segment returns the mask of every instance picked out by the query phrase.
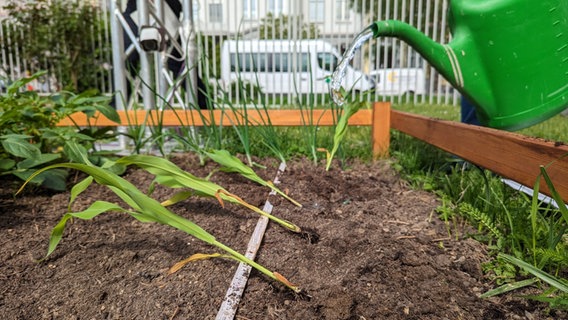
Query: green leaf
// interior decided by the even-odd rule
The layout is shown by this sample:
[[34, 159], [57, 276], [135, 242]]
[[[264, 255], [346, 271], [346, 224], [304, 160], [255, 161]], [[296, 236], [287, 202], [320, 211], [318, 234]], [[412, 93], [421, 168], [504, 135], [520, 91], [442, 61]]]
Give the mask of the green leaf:
[[[219, 190], [224, 188], [217, 184], [197, 177], [183, 170], [168, 160], [158, 157], [143, 155], [133, 155], [119, 158], [115, 163], [127, 165], [135, 165], [142, 168], [147, 171], [156, 176], [156, 181], [165, 186], [173, 188], [189, 188], [199, 192], [209, 197], [216, 197]], [[227, 196], [222, 199], [236, 203], [237, 202]]]
[[193, 193], [189, 191], [181, 191], [176, 193], [171, 197], [165, 201], [164, 200], [161, 204], [164, 206], [169, 206], [185, 200], [192, 196]]
[[71, 206], [75, 199], [92, 184], [93, 180], [94, 180], [92, 176], [88, 176], [88, 177], [84, 179], [78, 183], [73, 186], [70, 193], [70, 198], [68, 208], [69, 212], [71, 210]]
[[118, 211], [126, 211], [119, 206], [115, 204], [109, 202], [103, 201], [95, 201], [90, 207], [83, 211], [78, 212], [74, 213], [66, 213], [63, 217], [59, 222], [52, 230], [49, 242], [48, 250], [46, 256], [42, 260], [43, 260], [50, 256], [57, 247], [60, 242], [62, 238], [65, 227], [68, 220], [73, 217], [85, 220], [91, 219], [102, 213], [113, 210]]
[[528, 279], [512, 283], [508, 283], [491, 290], [490, 290], [479, 296], [482, 298], [486, 298], [498, 295], [534, 284], [534, 283], [538, 282], [538, 278], [530, 278], [532, 279]]
[[46, 71], [41, 71], [37, 73], [36, 73], [29, 77], [25, 77], [14, 81], [8, 86], [7, 91], [8, 96], [13, 96], [22, 88], [27, 84], [36, 79], [46, 74], [48, 72]]
[[54, 190], [60, 191], [64, 191], [66, 188], [67, 171], [62, 169], [58, 169], [47, 172], [43, 172], [40, 170], [27, 169], [22, 171], [15, 171], [11, 173], [16, 176], [20, 179], [26, 181], [30, 180], [36, 184], [40, 184], [45, 187]]
[[222, 187], [210, 181], [196, 177], [180, 168], [171, 162], [165, 159], [153, 156], [141, 155], [132, 155], [118, 159], [116, 163], [128, 165], [132, 164], [140, 167], [155, 175], [155, 181], [165, 186], [173, 188], [189, 188], [193, 190], [196, 195], [203, 195], [209, 197], [214, 197], [218, 199], [227, 201], [245, 206], [253, 211], [270, 219], [286, 228], [296, 232], [300, 231], [299, 227], [289, 222], [268, 213], [248, 203], [227, 191]]
[[74, 141], [67, 141], [64, 146], [64, 152], [65, 154], [71, 161], [79, 163], [87, 164], [91, 164], [88, 152], [86, 148]]
[[1, 134], [0, 139], [10, 139], [8, 138], [15, 139], [19, 139], [28, 140], [34, 137], [31, 137], [33, 136], [22, 134], [5, 134], [7, 135], [2, 135]]
[[546, 184], [550, 191], [553, 199], [554, 199], [564, 220], [568, 223], [568, 208], [567, 208], [565, 203], [560, 195], [554, 186], [551, 179], [548, 174], [545, 167], [541, 166], [540, 168], [541, 174], [545, 180]]
[[121, 123], [121, 120], [119, 115], [117, 111], [113, 108], [109, 106], [105, 105], [96, 105], [96, 109], [107, 118], [112, 121], [119, 124]]
[[350, 103], [345, 105], [343, 112], [335, 128], [334, 138], [334, 142], [332, 150], [329, 157], [327, 158], [326, 165], [326, 172], [330, 168], [332, 160], [340, 145], [340, 144], [344, 137], [347, 131], [349, 118], [359, 110], [365, 103]]
[[214, 150], [210, 152], [206, 152], [204, 153], [214, 161], [222, 166], [221, 170], [225, 172], [233, 172], [241, 174], [244, 177], [259, 184], [270, 188], [280, 195], [285, 198], [299, 207], [302, 207], [302, 205], [287, 195], [278, 188], [272, 183], [265, 180], [258, 176], [256, 172], [251, 168], [243, 163], [240, 159], [232, 155], [226, 150]]
[[5, 171], [12, 169], [16, 165], [16, 161], [12, 160], [14, 159], [3, 158], [5, 159], [0, 159], [0, 170]]
[[2, 143], [3, 148], [9, 153], [17, 157], [24, 158], [35, 158], [40, 156], [41, 152], [39, 148], [35, 145], [30, 143], [27, 141], [20, 139], [6, 138], [8, 139], [3, 140]]
[[64, 170], [54, 170], [50, 172], [46, 172], [42, 186], [52, 190], [61, 191], [65, 191], [67, 187], [67, 183], [68, 171]]
[[521, 268], [530, 273], [541, 280], [547, 283], [553, 287], [562, 291], [568, 294], [568, 285], [561, 280], [533, 266], [526, 262], [506, 254], [501, 253], [498, 255], [505, 260]]
[[26, 159], [22, 161], [18, 162], [17, 167], [19, 169], [28, 169], [44, 164], [51, 162], [62, 157], [61, 156], [60, 154], [41, 154], [37, 157], [31, 158]]

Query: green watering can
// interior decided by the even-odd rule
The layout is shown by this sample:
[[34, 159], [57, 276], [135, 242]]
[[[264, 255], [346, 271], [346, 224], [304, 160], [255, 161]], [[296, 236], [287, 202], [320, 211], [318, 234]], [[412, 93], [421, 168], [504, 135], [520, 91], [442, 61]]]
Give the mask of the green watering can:
[[479, 121], [486, 126], [508, 130], [517, 130], [543, 121], [565, 109], [568, 105], [568, 0], [451, 0], [449, 15], [449, 25], [453, 36], [450, 43], [443, 45], [436, 43], [408, 24], [396, 20], [378, 21], [371, 25], [374, 37], [385, 36], [396, 37], [406, 42], [417, 51], [460, 92], [475, 105]]

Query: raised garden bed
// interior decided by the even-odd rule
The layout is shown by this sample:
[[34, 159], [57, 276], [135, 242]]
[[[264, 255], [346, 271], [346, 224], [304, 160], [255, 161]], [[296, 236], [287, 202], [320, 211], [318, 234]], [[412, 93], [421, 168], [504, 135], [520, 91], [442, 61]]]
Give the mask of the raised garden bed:
[[[371, 164], [351, 163], [345, 172], [335, 168], [328, 172], [304, 158], [289, 162], [280, 185], [305, 206], [301, 209], [278, 197], [270, 196], [274, 213], [314, 232], [320, 237], [302, 238], [270, 222], [256, 260], [282, 274], [305, 290], [310, 297], [296, 296], [288, 289], [253, 270], [235, 319], [558, 319], [567, 317], [567, 313], [548, 310], [546, 305], [507, 295], [482, 300], [477, 296], [494, 286], [483, 274], [481, 266], [488, 258], [484, 246], [468, 237], [470, 229], [452, 226], [452, 234], [434, 211], [438, 203], [434, 195], [408, 188], [385, 161]], [[1, 184], [0, 231], [2, 235], [0, 257], [0, 316], [6, 319], [214, 319], [237, 267], [236, 261], [219, 259], [198, 261], [169, 276], [166, 271], [175, 263], [195, 253], [210, 253], [216, 250], [177, 230], [156, 224], [143, 224], [123, 214], [106, 214], [89, 221], [76, 220], [68, 226], [63, 240], [53, 255], [41, 264], [33, 261], [45, 254], [50, 231], [66, 210], [69, 193], [56, 194], [30, 189], [14, 200], [13, 193], [19, 182]], [[258, 217], [243, 208], [228, 204], [224, 209], [215, 200], [195, 198], [176, 205], [171, 210], [198, 223], [222, 241], [244, 253]], [[255, 205], [262, 207], [270, 191], [235, 175], [217, 172], [211, 179]], [[194, 155], [177, 155], [172, 160], [184, 169], [203, 177], [216, 167], [211, 162], [202, 168]], [[116, 197], [107, 189], [97, 186], [89, 189], [75, 204], [75, 209], [86, 207], [96, 199], [112, 200]], [[125, 177], [144, 191], [153, 178], [139, 170], [130, 170]], [[279, 164], [275, 159], [261, 160], [268, 169], [256, 171], [267, 180], [273, 180]], [[157, 188], [155, 197], [166, 199], [171, 190]]]

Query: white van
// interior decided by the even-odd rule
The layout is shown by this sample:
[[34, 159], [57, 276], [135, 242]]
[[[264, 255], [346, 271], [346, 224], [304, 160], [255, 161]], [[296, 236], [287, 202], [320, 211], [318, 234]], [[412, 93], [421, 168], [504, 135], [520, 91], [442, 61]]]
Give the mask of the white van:
[[[329, 93], [329, 78], [342, 57], [337, 50], [329, 43], [319, 40], [301, 40], [297, 41], [281, 40], [228, 40], [223, 43], [221, 55], [221, 80], [226, 89], [239, 79], [261, 87], [263, 93]], [[374, 89], [374, 82], [370, 77], [359, 71], [348, 67], [342, 85], [347, 90], [364, 91]]]
[[407, 94], [407, 93], [420, 94], [426, 94], [425, 82], [426, 83], [424, 70], [420, 68], [394, 68], [392, 69], [383, 69], [371, 71], [370, 75], [376, 83], [376, 93], [380, 95], [389, 95], [393, 96]]

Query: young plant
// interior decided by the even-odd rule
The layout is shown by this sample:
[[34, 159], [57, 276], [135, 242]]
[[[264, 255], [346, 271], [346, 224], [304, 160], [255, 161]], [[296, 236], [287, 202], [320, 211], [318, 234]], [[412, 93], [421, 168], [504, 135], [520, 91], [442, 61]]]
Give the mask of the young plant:
[[335, 128], [334, 139], [333, 146], [331, 152], [327, 156], [326, 167], [326, 171], [329, 170], [333, 159], [347, 131], [349, 118], [359, 110], [359, 109], [367, 104], [366, 102], [352, 102], [345, 105]]
[[[197, 224], [170, 211], [154, 199], [146, 195], [129, 182], [107, 169], [90, 165], [75, 163], [63, 163], [49, 166], [39, 170], [28, 179], [20, 189], [19, 194], [31, 179], [45, 171], [58, 168], [67, 168], [82, 171], [90, 176], [72, 187], [68, 211], [53, 229], [50, 238], [48, 250], [44, 260], [55, 250], [62, 238], [67, 221], [73, 217], [85, 220], [90, 220], [103, 213], [111, 211], [126, 213], [143, 223], [155, 222], [173, 227], [197, 238], [226, 252], [222, 257], [229, 257], [233, 259], [250, 265], [270, 278], [280, 282], [295, 292], [300, 293], [300, 289], [278, 273], [270, 270], [241, 254], [228, 246], [216, 240], [214, 236], [203, 229]], [[131, 208], [124, 208], [117, 204], [100, 200], [96, 201], [83, 211], [72, 212], [71, 206], [74, 201], [93, 181], [108, 187]]]
[[[25, 90], [27, 84], [46, 73], [41, 72], [28, 77], [17, 80], [8, 87], [6, 93], [0, 95], [0, 140], [1, 144], [0, 153], [0, 175], [13, 175], [23, 180], [28, 179], [33, 172], [40, 166], [59, 161], [63, 162], [70, 159], [66, 145], [71, 141], [85, 146], [87, 150], [94, 150], [94, 140], [102, 137], [106, 129], [94, 130], [82, 129], [78, 127], [58, 127], [57, 124], [62, 120], [77, 112], [83, 112], [90, 120], [94, 115], [96, 111], [103, 113], [107, 118], [119, 122], [119, 117], [115, 110], [108, 106], [109, 98], [98, 96], [96, 91], [91, 90], [78, 94], [67, 92], [62, 92], [45, 97], [33, 91]], [[61, 169], [43, 173], [35, 178], [33, 182], [55, 190], [64, 190], [66, 185], [66, 177], [65, 170]]]
[[184, 200], [194, 195], [217, 198], [221, 204], [226, 201], [244, 206], [259, 214], [268, 218], [293, 232], [301, 232], [300, 228], [294, 224], [283, 219], [274, 216], [246, 202], [242, 199], [226, 190], [222, 187], [214, 183], [204, 179], [199, 178], [183, 170], [171, 162], [163, 158], [145, 155], [133, 155], [118, 159], [116, 163], [122, 165], [135, 165], [155, 175], [155, 182], [171, 188], [188, 188], [194, 191], [182, 191], [177, 193], [170, 199], [162, 203], [165, 205], [171, 205]]
[[[554, 307], [564, 307], [568, 306], [568, 283], [566, 280], [558, 278], [522, 260], [506, 254], [500, 253], [499, 257], [508, 262], [522, 269], [526, 272], [531, 274], [535, 277], [533, 278], [506, 284], [482, 294], [481, 297], [486, 298], [498, 295], [507, 292], [530, 286], [541, 281], [550, 285], [552, 289], [546, 291], [539, 295], [535, 295], [525, 296], [526, 298], [540, 301], [548, 303]], [[560, 294], [553, 294], [558, 291]]]
[[[303, 124], [301, 127], [303, 133], [302, 137], [312, 158], [314, 165], [317, 165], [318, 161], [318, 151], [322, 151], [317, 148], [318, 137], [318, 133], [320, 129], [319, 124], [320, 119], [314, 119], [315, 99], [313, 91], [314, 76], [310, 70], [310, 89], [307, 98], [307, 106], [304, 106], [304, 102], [299, 93], [296, 82], [294, 82], [295, 95], [295, 99], [297, 106], [300, 110]], [[308, 69], [312, 70], [310, 59], [308, 62]], [[329, 82], [330, 78], [327, 78], [326, 81]]]
[[263, 179], [256, 174], [250, 167], [245, 165], [242, 161], [225, 150], [214, 150], [210, 152], [205, 152], [206, 155], [214, 161], [222, 166], [220, 170], [226, 172], [232, 172], [241, 174], [242, 176], [263, 186], [269, 187], [275, 192], [299, 207], [303, 206], [283, 192], [278, 188], [271, 182]]

